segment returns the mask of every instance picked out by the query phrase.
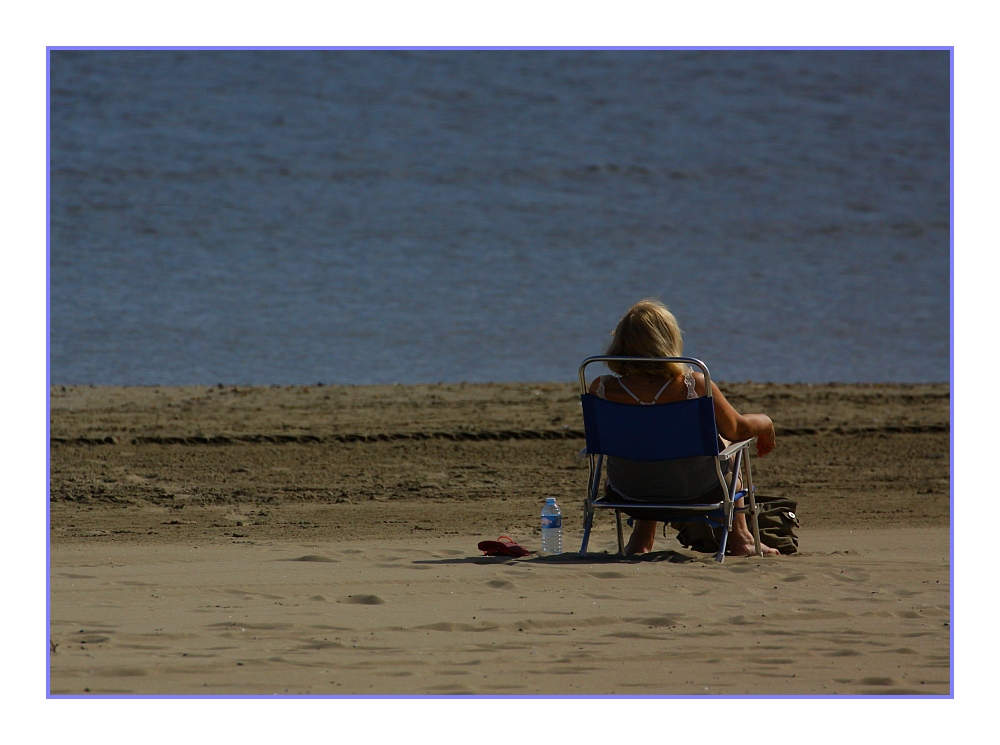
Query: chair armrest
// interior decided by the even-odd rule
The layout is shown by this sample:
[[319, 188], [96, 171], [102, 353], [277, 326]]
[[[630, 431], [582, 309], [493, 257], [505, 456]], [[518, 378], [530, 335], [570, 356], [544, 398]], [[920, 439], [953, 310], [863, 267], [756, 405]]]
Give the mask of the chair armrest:
[[742, 448], [747, 446], [757, 438], [755, 437], [749, 439], [732, 443], [723, 451], [719, 453], [719, 458], [726, 458], [736, 453]]
[[[718, 454], [720, 458], [728, 457], [736, 452], [743, 447], [748, 445], [757, 439], [756, 437], [745, 440], [732, 443], [723, 451]], [[585, 458], [588, 454], [586, 446], [577, 453], [577, 457], [581, 459]]]

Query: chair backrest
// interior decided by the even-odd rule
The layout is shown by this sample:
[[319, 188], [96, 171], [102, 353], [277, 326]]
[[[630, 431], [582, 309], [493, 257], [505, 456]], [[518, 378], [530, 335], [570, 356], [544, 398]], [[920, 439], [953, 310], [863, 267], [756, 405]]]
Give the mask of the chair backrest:
[[588, 454], [601, 454], [641, 461], [665, 461], [702, 455], [715, 457], [719, 453], [713, 400], [707, 397], [651, 406], [631, 405], [609, 401], [584, 393], [581, 397]]
[[[601, 454], [639, 461], [665, 461], [698, 456], [717, 456], [719, 452], [713, 399], [710, 394], [699, 398], [649, 406], [633, 405], [608, 401], [586, 392], [585, 367], [593, 362], [614, 360], [608, 357], [594, 357], [586, 359], [580, 368], [581, 396], [588, 454]], [[693, 364], [701, 368], [706, 377], [707, 389], [711, 392], [711, 378], [704, 364], [692, 358], [664, 358], [655, 361], [675, 361]]]

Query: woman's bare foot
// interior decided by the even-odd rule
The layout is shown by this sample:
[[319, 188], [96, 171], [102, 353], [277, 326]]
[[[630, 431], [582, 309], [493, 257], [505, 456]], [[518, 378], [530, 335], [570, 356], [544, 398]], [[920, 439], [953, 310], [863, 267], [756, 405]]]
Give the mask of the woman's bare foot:
[[[731, 556], [751, 556], [756, 555], [753, 538], [744, 513], [737, 513], [735, 517], [727, 542], [727, 549]], [[779, 555], [780, 552], [761, 543], [761, 548], [763, 555]], [[741, 508], [745, 505], [742, 498], [736, 501], [735, 506]]]
[[[734, 530], [730, 535], [727, 545], [728, 553], [733, 556], [755, 556], [756, 552], [752, 535], [748, 531], [745, 535]], [[761, 543], [761, 548], [764, 555], [780, 555], [779, 551]]]
[[631, 540], [626, 544], [625, 551], [625, 555], [629, 556], [634, 555], [638, 555], [648, 553], [652, 551], [652, 544], [638, 543]]
[[625, 548], [625, 555], [637, 555], [651, 552], [655, 538], [657, 521], [635, 520], [632, 533], [628, 542]]

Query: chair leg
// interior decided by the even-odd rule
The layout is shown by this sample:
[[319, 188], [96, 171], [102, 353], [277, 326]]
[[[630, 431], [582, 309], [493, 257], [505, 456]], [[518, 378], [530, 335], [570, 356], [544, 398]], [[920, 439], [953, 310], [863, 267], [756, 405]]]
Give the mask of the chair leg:
[[588, 485], [588, 496], [584, 506], [584, 534], [579, 555], [584, 556], [587, 550], [590, 534], [596, 510], [592, 507], [592, 502], [598, 498], [599, 487], [601, 480], [601, 473], [603, 462], [603, 455], [589, 456], [590, 470], [590, 477]]
[[589, 508], [589, 504], [585, 504], [584, 532], [583, 539], [579, 554], [582, 556], [586, 555], [588, 545], [595, 512], [592, 508]]
[[729, 530], [728, 523], [722, 526], [722, 534], [719, 545], [719, 549], [714, 559], [719, 563], [723, 563], [724, 561], [725, 554]]
[[731, 531], [736, 510], [734, 497], [737, 490], [737, 483], [739, 474], [741, 470], [742, 457], [742, 450], [737, 452], [734, 466], [731, 477], [724, 509], [724, 515], [722, 527], [722, 534], [715, 560], [719, 563], [724, 563], [724, 560], [729, 531]]
[[624, 556], [625, 552], [621, 514], [620, 510], [615, 510], [616, 524], [618, 544], [618, 552], [619, 556]]
[[746, 480], [745, 487], [747, 491], [747, 499], [750, 508], [749, 512], [750, 516], [751, 529], [754, 540], [755, 550], [755, 555], [759, 557], [763, 556], [762, 546], [760, 540], [758, 519], [752, 479], [749, 448], [747, 448], [747, 455], [744, 461], [744, 468], [746, 476]]

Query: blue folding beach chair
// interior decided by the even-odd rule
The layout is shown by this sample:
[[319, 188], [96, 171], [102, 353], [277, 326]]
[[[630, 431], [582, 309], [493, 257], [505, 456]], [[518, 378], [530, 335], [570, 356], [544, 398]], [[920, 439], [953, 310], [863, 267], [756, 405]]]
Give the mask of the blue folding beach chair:
[[[619, 554], [625, 555], [621, 513], [640, 519], [680, 522], [702, 521], [723, 529], [716, 561], [724, 561], [727, 540], [736, 512], [744, 512], [748, 515], [757, 554], [762, 554], [749, 458], [750, 446], [756, 438], [733, 443], [720, 452], [714, 411], [710, 373], [704, 363], [694, 358], [663, 358], [595, 356], [585, 359], [579, 369], [579, 375], [590, 475], [584, 509], [584, 534], [580, 555], [586, 554], [595, 512], [599, 509], [613, 509], [615, 513]], [[700, 369], [705, 378], [706, 395], [699, 398], [649, 406], [631, 405], [608, 401], [588, 393], [585, 369], [591, 364], [610, 360], [685, 363]], [[601, 494], [602, 467], [606, 456], [639, 461], [668, 461], [699, 456], [714, 458], [722, 496], [721, 501], [698, 503], [671, 497], [671, 484], [663, 483], [663, 495], [654, 499], [631, 500]], [[723, 471], [726, 459], [734, 455], [731, 483], [727, 483]], [[743, 472], [742, 489], [737, 492], [737, 473]], [[742, 497], [746, 497], [745, 505], [738, 509], [734, 503]]]

